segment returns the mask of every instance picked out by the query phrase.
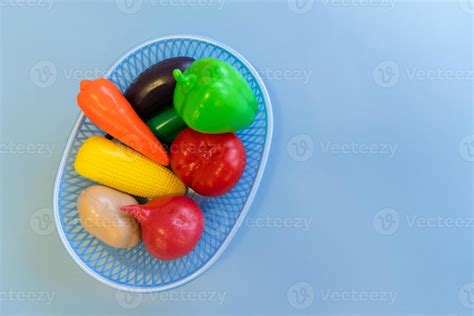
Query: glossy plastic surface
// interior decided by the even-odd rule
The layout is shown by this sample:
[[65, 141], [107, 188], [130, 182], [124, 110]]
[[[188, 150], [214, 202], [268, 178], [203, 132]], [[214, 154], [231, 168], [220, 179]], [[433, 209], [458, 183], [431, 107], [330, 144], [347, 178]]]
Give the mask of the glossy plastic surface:
[[149, 253], [156, 258], [162, 260], [174, 260], [184, 256], [191, 252], [195, 247], [201, 237], [204, 225], [204, 220], [201, 208], [190, 198], [183, 196], [156, 198], [144, 205], [135, 205], [122, 207], [121, 209], [133, 216], [140, 222], [142, 230], [142, 236], [144, 244]]
[[138, 116], [121, 92], [110, 80], [104, 78], [100, 78], [95, 80], [82, 80], [80, 86], [80, 91], [77, 97], [77, 101], [80, 107], [88, 118], [101, 129], [120, 141], [160, 164], [164, 165], [168, 165], [169, 159], [166, 151], [146, 125]]
[[197, 246], [190, 254], [177, 260], [169, 261], [161, 261], [151, 257], [142, 244], [132, 249], [126, 250], [115, 249], [106, 246], [84, 230], [79, 223], [76, 202], [79, 193], [93, 183], [75, 173], [73, 165], [78, 149], [89, 136], [104, 134], [81, 114], [72, 130], [59, 167], [54, 190], [53, 203], [55, 220], [59, 235], [68, 253], [77, 264], [92, 277], [107, 285], [121, 290], [148, 293], [172, 289], [187, 283], [201, 275], [215, 263], [231, 241], [245, 217], [257, 192], [265, 167], [269, 152], [272, 135], [272, 115], [270, 99], [263, 83], [256, 70], [240, 55], [229, 47], [209, 39], [192, 36], [171, 36], [151, 40], [138, 46], [125, 54], [111, 67], [106, 76], [118, 86], [121, 91], [125, 91], [132, 81], [147, 68], [161, 60], [179, 56], [190, 56], [196, 59], [207, 57], [219, 58], [229, 63], [239, 71], [248, 82], [257, 99], [258, 111], [254, 122], [247, 128], [237, 133], [244, 144], [247, 155], [247, 164], [241, 179], [233, 189], [225, 195], [217, 198], [207, 198], [188, 192], [188, 196], [197, 202], [203, 211], [206, 223], [202, 237]]
[[215, 134], [238, 131], [247, 127], [252, 123], [258, 110], [257, 101], [254, 93], [245, 78], [230, 64], [216, 58], [206, 58], [195, 61], [184, 73], [177, 69], [173, 73], [177, 83], [174, 95], [174, 107], [189, 127], [203, 133], [211, 133]]
[[149, 198], [168, 195], [183, 195], [185, 191], [185, 186], [170, 170], [165, 167], [158, 164], [135, 151], [121, 144], [112, 141], [100, 136], [92, 136], [85, 141], [79, 149], [74, 165], [76, 172], [84, 177], [118, 190], [124, 192], [137, 196]]
[[139, 244], [141, 237], [140, 227], [137, 221], [131, 216], [121, 211], [121, 207], [138, 203], [132, 196], [101, 185], [93, 185], [84, 190], [80, 195], [77, 201], [77, 207], [80, 217], [80, 221], [83, 228], [91, 234], [106, 244], [115, 248], [132, 248]]
[[172, 74], [174, 69], [179, 69], [183, 71], [193, 63], [194, 59], [189, 57], [181, 56], [163, 60], [157, 63], [147, 69], [137, 77], [131, 85], [125, 91], [124, 95], [141, 118], [147, 120], [155, 116], [169, 106], [173, 104], [173, 98], [176, 82]]
[[146, 123], [149, 128], [160, 141], [168, 145], [170, 145], [179, 133], [187, 127], [186, 123], [184, 122], [182, 118], [178, 115], [173, 106], [170, 106], [163, 112], [150, 119]]
[[201, 195], [210, 197], [223, 195], [231, 190], [240, 178], [244, 170], [246, 161], [246, 155], [244, 146], [238, 137], [234, 133], [216, 134], [204, 134], [188, 128], [179, 134], [173, 143], [170, 150], [171, 168], [180, 179], [188, 186]]

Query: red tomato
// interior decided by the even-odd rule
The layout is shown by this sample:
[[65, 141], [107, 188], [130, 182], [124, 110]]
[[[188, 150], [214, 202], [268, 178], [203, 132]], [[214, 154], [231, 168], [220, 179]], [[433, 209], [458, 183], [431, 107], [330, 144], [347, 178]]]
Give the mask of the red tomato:
[[206, 134], [198, 132], [188, 128], [181, 132], [174, 141], [170, 149], [171, 168], [184, 183], [198, 193], [204, 196], [218, 196], [226, 193], [231, 190], [240, 178], [244, 170], [246, 161], [246, 154], [243, 144], [237, 136], [231, 133], [219, 134]]

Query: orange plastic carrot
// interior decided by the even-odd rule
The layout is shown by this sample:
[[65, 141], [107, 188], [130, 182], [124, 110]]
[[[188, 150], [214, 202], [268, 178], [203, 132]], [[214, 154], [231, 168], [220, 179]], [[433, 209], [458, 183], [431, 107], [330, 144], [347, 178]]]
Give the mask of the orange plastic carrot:
[[79, 106], [90, 120], [100, 128], [120, 141], [158, 163], [164, 165], [169, 165], [169, 158], [167, 153], [160, 142], [154, 135], [144, 122], [138, 116], [121, 92], [110, 80], [104, 78], [100, 78], [95, 80], [83, 80], [80, 84], [80, 91], [77, 97], [77, 101]]

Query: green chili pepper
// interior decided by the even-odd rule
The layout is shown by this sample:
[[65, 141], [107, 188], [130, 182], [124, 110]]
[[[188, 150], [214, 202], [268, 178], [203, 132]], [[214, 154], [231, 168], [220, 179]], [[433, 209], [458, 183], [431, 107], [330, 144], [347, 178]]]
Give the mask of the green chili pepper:
[[173, 70], [173, 75], [177, 82], [174, 94], [174, 106], [177, 112], [190, 128], [205, 133], [222, 133], [238, 131], [249, 126], [255, 118], [257, 111], [257, 100], [248, 83], [239, 72], [230, 65], [221, 60], [210, 58], [205, 58], [194, 62], [184, 73], [177, 69]]
[[185, 123], [175, 110], [173, 107], [169, 107], [163, 112], [157, 115], [151, 119], [146, 122], [147, 125], [158, 139], [163, 142], [167, 144], [171, 144], [176, 137], [181, 131], [187, 127]]

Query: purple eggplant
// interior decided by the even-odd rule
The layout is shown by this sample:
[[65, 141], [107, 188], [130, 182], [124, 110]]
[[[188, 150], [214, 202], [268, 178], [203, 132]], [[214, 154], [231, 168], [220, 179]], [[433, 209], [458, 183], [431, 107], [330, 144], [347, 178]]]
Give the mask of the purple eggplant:
[[173, 70], [178, 69], [183, 71], [193, 63], [195, 59], [188, 57], [176, 57], [161, 61], [148, 68], [135, 79], [125, 92], [124, 95], [140, 117], [144, 120], [150, 119], [168, 107], [173, 105], [173, 97], [176, 81], [172, 74]]

